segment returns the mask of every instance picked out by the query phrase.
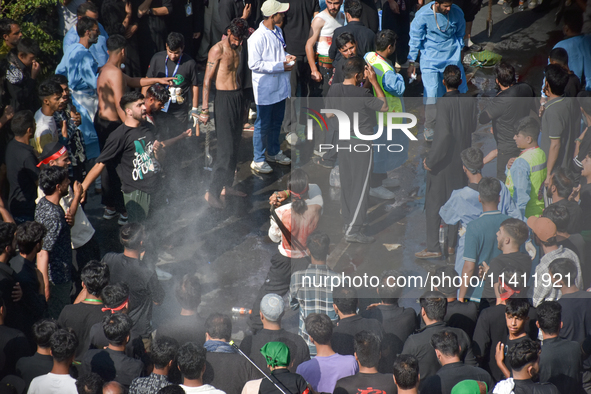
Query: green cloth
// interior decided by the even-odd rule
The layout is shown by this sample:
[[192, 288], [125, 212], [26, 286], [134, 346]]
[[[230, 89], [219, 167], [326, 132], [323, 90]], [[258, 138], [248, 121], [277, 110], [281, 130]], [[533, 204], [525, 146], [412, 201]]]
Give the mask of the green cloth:
[[285, 367], [289, 366], [290, 362], [290, 352], [288, 346], [281, 342], [269, 342], [260, 349], [261, 354], [265, 357], [267, 364], [272, 367]]
[[[456, 384], [451, 390], [451, 394], [480, 394], [481, 392], [478, 381], [474, 380], [465, 380]], [[482, 382], [487, 392], [488, 388], [485, 382]]]

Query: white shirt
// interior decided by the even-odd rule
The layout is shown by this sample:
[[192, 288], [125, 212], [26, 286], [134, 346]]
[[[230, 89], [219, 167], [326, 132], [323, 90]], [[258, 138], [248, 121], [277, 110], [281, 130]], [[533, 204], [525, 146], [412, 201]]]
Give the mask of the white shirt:
[[76, 380], [69, 375], [65, 375], [49, 373], [48, 374], [39, 376], [32, 380], [28, 390], [28, 394], [77, 394], [78, 392], [75, 384]]
[[284, 71], [284, 63], [288, 54], [283, 47], [284, 39], [282, 30], [276, 26], [273, 32], [261, 22], [258, 29], [254, 32], [248, 40], [248, 65], [252, 72], [252, 79], [255, 103], [258, 105], [269, 105], [277, 103], [291, 96], [290, 76], [291, 72]]
[[180, 387], [188, 394], [192, 393], [207, 394], [225, 394], [225, 392], [214, 387], [208, 384], [205, 384], [201, 386], [197, 387], [189, 387], [181, 384]]
[[54, 116], [47, 116], [43, 114], [41, 108], [35, 113], [34, 117], [36, 124], [35, 134], [34, 134], [32, 146], [36, 149], [39, 154], [41, 153], [44, 145], [50, 142], [54, 141], [58, 141], [57, 125], [53, 117]]
[[[95, 230], [86, 215], [81, 205], [79, 205], [74, 218], [74, 225], [71, 229], [71, 240], [72, 248], [76, 249], [86, 244], [93, 237]], [[70, 186], [68, 195], [61, 198], [60, 201], [60, 205], [65, 213], [71, 205], [74, 196], [72, 188]], [[38, 186], [38, 196], [36, 203], [45, 196], [44, 192]]]

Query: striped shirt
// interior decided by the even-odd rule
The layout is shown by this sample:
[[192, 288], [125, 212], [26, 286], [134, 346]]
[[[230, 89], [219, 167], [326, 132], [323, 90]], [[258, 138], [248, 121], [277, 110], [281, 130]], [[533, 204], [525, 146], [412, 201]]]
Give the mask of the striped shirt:
[[299, 334], [306, 342], [310, 350], [310, 355], [316, 355], [316, 350], [305, 330], [305, 319], [309, 314], [314, 313], [327, 314], [333, 322], [337, 320], [337, 315], [333, 308], [333, 304], [331, 284], [331, 278], [338, 275], [325, 265], [320, 265], [310, 264], [306, 270], [296, 272], [292, 274], [291, 279], [290, 288], [291, 300], [290, 305], [293, 310], [300, 309], [299, 330]]

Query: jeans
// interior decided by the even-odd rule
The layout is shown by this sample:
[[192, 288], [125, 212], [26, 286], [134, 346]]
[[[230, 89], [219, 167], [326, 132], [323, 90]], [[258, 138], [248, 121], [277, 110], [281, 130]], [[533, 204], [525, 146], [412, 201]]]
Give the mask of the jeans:
[[257, 105], [257, 117], [254, 126], [253, 144], [254, 152], [253, 162], [261, 162], [265, 161], [265, 151], [269, 156], [273, 156], [279, 153], [280, 149], [279, 136], [285, 112], [286, 99], [277, 103], [269, 105]]

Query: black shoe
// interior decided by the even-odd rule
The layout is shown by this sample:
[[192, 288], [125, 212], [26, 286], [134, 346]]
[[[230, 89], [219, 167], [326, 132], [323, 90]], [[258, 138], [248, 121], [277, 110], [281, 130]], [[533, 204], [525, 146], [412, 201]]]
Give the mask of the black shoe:
[[327, 160], [322, 159], [324, 158], [318, 157], [313, 157], [312, 160], [314, 163], [314, 164], [330, 169], [334, 168], [335, 164], [335, 161]]
[[356, 243], [369, 244], [375, 242], [375, 238], [370, 236], [367, 236], [361, 233], [355, 233], [353, 234], [345, 235], [345, 240], [350, 243]]

